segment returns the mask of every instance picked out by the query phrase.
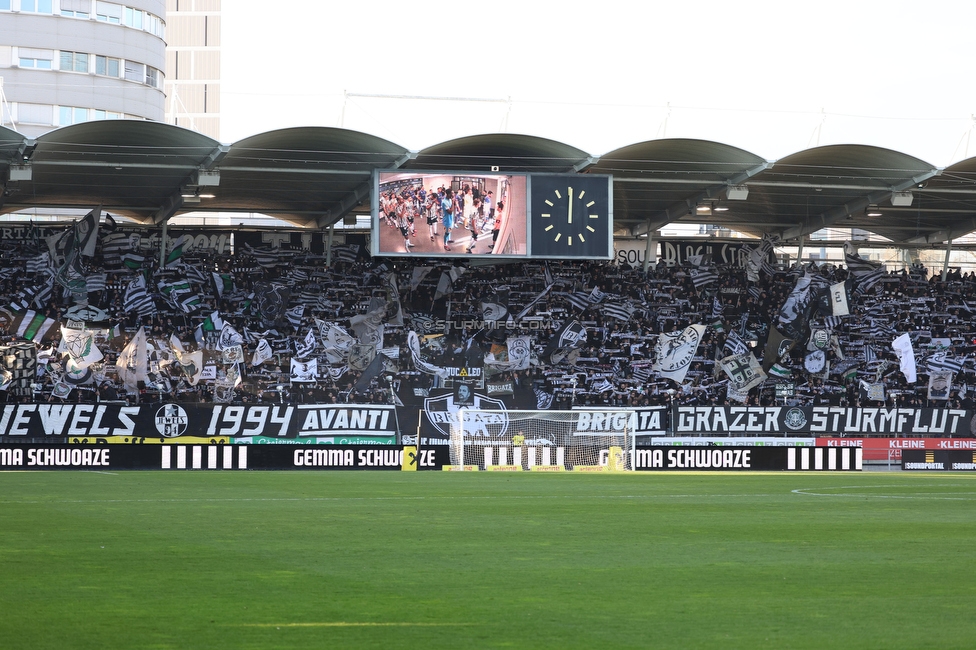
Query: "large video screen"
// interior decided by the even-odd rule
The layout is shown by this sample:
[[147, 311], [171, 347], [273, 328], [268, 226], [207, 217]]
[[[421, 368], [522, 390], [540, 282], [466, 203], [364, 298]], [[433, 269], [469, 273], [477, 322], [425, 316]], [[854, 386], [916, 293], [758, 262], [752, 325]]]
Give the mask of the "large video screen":
[[395, 256], [459, 256], [526, 257], [528, 253], [527, 176], [518, 174], [459, 172], [415, 172], [377, 172], [372, 203], [372, 251], [374, 255]]

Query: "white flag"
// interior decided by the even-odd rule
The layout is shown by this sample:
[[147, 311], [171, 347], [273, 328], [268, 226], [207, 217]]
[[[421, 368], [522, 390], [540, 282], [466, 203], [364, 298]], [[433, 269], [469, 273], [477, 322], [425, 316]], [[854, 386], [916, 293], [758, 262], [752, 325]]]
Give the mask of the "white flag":
[[672, 379], [678, 383], [682, 383], [695, 355], [703, 333], [707, 329], [703, 324], [692, 325], [677, 333], [663, 334], [659, 335], [655, 350], [655, 359], [653, 367], [661, 376]]
[[317, 359], [313, 359], [306, 361], [299, 361], [293, 358], [291, 361], [291, 383], [312, 383], [316, 381], [317, 377]]
[[145, 382], [148, 378], [147, 341], [144, 327], [140, 327], [131, 340], [119, 356], [116, 363], [116, 370], [119, 377], [127, 388], [135, 390], [139, 381]]
[[834, 316], [838, 316], [849, 315], [849, 309], [846, 288], [844, 281], [830, 286], [832, 312]]
[[940, 400], [944, 401], [948, 400], [949, 394], [953, 383], [954, 373], [950, 371], [937, 371], [929, 373], [928, 400]]
[[720, 361], [721, 368], [729, 378], [729, 390], [739, 393], [746, 393], [753, 387], [762, 383], [767, 377], [760, 364], [756, 359], [752, 351], [741, 354], [727, 356]]
[[429, 363], [422, 358], [419, 338], [415, 331], [408, 331], [407, 342], [415, 368], [421, 372], [428, 374], [434, 374], [443, 378], [447, 377], [448, 373], [447, 369]]
[[257, 366], [272, 358], [273, 354], [272, 348], [266, 339], [262, 338], [259, 341], [256, 349], [252, 356], [251, 365], [253, 366]]
[[900, 361], [900, 370], [905, 375], [907, 383], [915, 383], [917, 379], [916, 361], [912, 344], [908, 333], [905, 333], [895, 339], [892, 343], [892, 347], [896, 355]]
[[75, 367], [80, 370], [86, 368], [92, 364], [102, 360], [103, 356], [94, 344], [94, 332], [89, 330], [80, 330], [61, 327], [62, 341], [58, 352], [67, 352]]

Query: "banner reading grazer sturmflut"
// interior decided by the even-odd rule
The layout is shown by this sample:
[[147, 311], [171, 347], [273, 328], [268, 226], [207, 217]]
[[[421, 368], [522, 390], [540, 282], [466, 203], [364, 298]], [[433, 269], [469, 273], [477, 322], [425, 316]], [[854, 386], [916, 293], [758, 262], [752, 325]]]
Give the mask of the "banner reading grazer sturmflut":
[[850, 436], [867, 435], [907, 436], [911, 435], [970, 436], [973, 411], [960, 409], [896, 408], [853, 408], [824, 406], [792, 407], [678, 406], [675, 411], [674, 431], [676, 435], [691, 434], [723, 434], [742, 435], [789, 434], [840, 435]]

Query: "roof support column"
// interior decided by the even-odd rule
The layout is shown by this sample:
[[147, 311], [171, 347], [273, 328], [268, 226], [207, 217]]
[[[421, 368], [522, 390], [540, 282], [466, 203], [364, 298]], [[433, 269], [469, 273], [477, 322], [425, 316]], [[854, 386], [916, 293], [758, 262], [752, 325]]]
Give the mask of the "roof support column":
[[951, 233], [947, 240], [946, 249], [943, 266], [941, 280], [942, 278], [942, 282], [946, 282], [950, 256], [952, 248], [952, 238]]
[[643, 267], [643, 271], [646, 277], [648, 272], [650, 263], [650, 259], [653, 249], [654, 251], [653, 231], [649, 229], [646, 235], [646, 240], [645, 253]]
[[326, 267], [331, 267], [332, 261], [332, 252], [334, 233], [334, 221], [329, 227], [326, 248]]
[[165, 267], [166, 249], [168, 237], [168, 219], [162, 222], [162, 227], [160, 243], [159, 262], [159, 269], [161, 270]]
[[804, 239], [804, 235], [801, 234], [798, 238], [797, 264], [800, 265], [802, 262], [803, 257]]

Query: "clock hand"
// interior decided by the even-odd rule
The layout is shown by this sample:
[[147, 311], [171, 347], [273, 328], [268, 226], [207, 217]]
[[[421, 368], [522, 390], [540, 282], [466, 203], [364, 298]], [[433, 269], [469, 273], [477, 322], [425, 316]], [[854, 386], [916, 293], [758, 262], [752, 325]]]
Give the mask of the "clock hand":
[[572, 219], [573, 213], [572, 215], [573, 201], [573, 188], [568, 186], [568, 223], [572, 225]]

